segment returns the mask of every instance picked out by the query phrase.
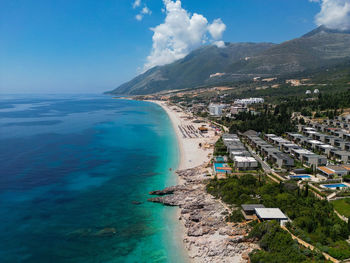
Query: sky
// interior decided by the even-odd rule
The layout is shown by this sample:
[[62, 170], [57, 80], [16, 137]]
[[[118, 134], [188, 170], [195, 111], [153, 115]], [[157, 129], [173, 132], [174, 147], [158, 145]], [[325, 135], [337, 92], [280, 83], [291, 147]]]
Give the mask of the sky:
[[225, 42], [269, 42], [280, 43], [300, 36], [323, 24], [329, 27], [344, 30], [350, 28], [350, 0], [180, 0], [0, 0], [0, 93], [100, 93], [113, 89], [153, 66], [166, 64], [183, 57], [201, 45], [213, 44], [225, 49]]

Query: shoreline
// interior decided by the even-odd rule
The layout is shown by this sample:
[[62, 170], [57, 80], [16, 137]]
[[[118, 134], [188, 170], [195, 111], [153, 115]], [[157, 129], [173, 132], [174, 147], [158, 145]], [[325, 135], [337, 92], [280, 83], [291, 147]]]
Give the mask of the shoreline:
[[[181, 119], [181, 116], [186, 116], [182, 110], [178, 106], [177, 108], [181, 111], [179, 112], [174, 111], [175, 105], [172, 110], [169, 105], [162, 101], [149, 100], [147, 101], [156, 104], [162, 108], [167, 114], [171, 122], [176, 137], [178, 148], [179, 161], [178, 166], [175, 170], [183, 170], [195, 167], [201, 165], [210, 161], [211, 157], [208, 156], [207, 151], [205, 152], [206, 156], [202, 153], [200, 154], [201, 149], [197, 148], [195, 144], [199, 145], [199, 142], [215, 143], [217, 139], [215, 138], [196, 138], [185, 140], [179, 129], [179, 126], [186, 125], [191, 123], [191, 121], [185, 121]], [[186, 228], [182, 222], [179, 222], [179, 228], [178, 237], [181, 241], [183, 249], [186, 254], [188, 263], [193, 262], [189, 256], [189, 252], [183, 242], [187, 236], [186, 232]], [[193, 151], [192, 148], [197, 149], [196, 159], [192, 161], [193, 158], [189, 159], [189, 157]], [[180, 176], [176, 176], [177, 185], [186, 183]], [[177, 209], [175, 213], [176, 217], [174, 220], [178, 220], [181, 216], [181, 210]], [[186, 144], [186, 141], [193, 139], [190, 144]], [[210, 151], [211, 156], [214, 151]], [[206, 122], [205, 124], [209, 126]]]
[[[226, 216], [232, 210], [206, 192], [206, 183], [210, 177], [206, 176], [212, 172], [209, 163], [213, 154], [213, 146], [219, 137], [208, 122], [194, 123], [192, 117], [177, 106], [169, 106], [166, 102], [160, 101], [149, 101], [162, 107], [169, 117], [176, 134], [179, 151], [179, 164], [175, 173], [177, 174], [177, 185], [152, 192], [149, 194], [159, 196], [148, 199], [148, 201], [162, 204], [166, 206], [176, 206], [180, 209], [175, 213], [180, 223], [178, 237], [182, 239], [183, 246], [184, 250], [187, 254], [188, 262], [202, 263], [203, 262], [213, 262], [217, 263], [226, 262], [231, 262], [235, 263], [244, 262], [249, 262], [249, 258], [248, 254], [254, 249], [258, 248], [256, 244], [246, 239], [249, 227], [245, 224], [232, 224], [225, 221]], [[203, 134], [199, 134], [198, 128], [204, 124], [208, 129], [208, 133]]]
[[[203, 146], [206, 145], [214, 144], [220, 136], [214, 135], [215, 131], [209, 127], [209, 133], [203, 134], [204, 138], [197, 134], [191, 134], [192, 138], [185, 138], [178, 127], [185, 127], [191, 124], [197, 132], [200, 126], [204, 125], [208, 128], [210, 124], [208, 122], [198, 123], [193, 123], [190, 118], [194, 118], [192, 116], [182, 111], [183, 110], [176, 106], [168, 106], [165, 102], [161, 101], [156, 101], [150, 100], [149, 102], [155, 103], [161, 107], [166, 112], [170, 119], [176, 135], [179, 149], [179, 164], [177, 168], [179, 170], [190, 169], [209, 162], [211, 159], [213, 153], [212, 149], [203, 147], [198, 147], [200, 142]], [[177, 109], [178, 111], [173, 110]]]

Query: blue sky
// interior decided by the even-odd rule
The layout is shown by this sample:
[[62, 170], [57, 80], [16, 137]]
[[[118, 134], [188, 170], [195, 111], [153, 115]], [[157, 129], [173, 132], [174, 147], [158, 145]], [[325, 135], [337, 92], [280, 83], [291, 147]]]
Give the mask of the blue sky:
[[[114, 88], [138, 74], [147, 62], [147, 57], [152, 53], [152, 37], [154, 32], [149, 30], [163, 23], [166, 15], [161, 9], [165, 7], [161, 0], [142, 0], [139, 7], [133, 8], [133, 0], [6, 0], [0, 0], [0, 93], [78, 93], [103, 92]], [[227, 26], [220, 39], [226, 42], [282, 42], [299, 36], [315, 28], [315, 15], [320, 12], [320, 4], [305, 0], [182, 0], [182, 8], [192, 14], [197, 13], [206, 18], [209, 24], [218, 18]], [[135, 17], [146, 5], [152, 14], [144, 14], [142, 20], [138, 21]], [[184, 52], [194, 47], [195, 43]], [[212, 43], [209, 38], [206, 43]]]

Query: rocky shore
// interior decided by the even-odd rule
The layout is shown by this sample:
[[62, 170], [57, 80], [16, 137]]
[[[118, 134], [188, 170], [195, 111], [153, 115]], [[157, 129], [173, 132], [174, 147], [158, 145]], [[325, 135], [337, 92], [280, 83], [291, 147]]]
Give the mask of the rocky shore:
[[181, 220], [186, 228], [186, 232], [183, 240], [190, 257], [193, 262], [213, 262], [217, 263], [240, 262], [249, 262], [248, 254], [254, 249], [258, 248], [257, 244], [246, 238], [247, 233], [249, 230], [249, 226], [242, 224], [237, 224], [227, 223], [225, 220], [226, 215], [230, 212], [230, 208], [206, 192], [205, 187], [205, 183], [208, 179], [207, 174], [204, 168], [201, 166], [194, 168], [185, 170], [177, 171], [182, 183], [183, 184], [151, 192], [149, 194], [158, 196], [148, 199], [148, 201], [159, 203], [169, 206], [178, 206], [180, 209], [180, 215], [179, 220]]

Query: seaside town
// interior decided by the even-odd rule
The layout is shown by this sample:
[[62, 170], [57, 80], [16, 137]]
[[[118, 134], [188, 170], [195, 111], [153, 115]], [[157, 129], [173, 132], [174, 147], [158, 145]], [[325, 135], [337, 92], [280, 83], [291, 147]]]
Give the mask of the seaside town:
[[0, 263], [273, 263], [350, 263], [350, 0], [225, 0], [211, 1], [189, 0], [119, 0], [109, 1], [87, 0], [62, 1], [32, 0], [3, 0], [0, 5], [0, 203]]
[[[163, 107], [167, 112], [177, 133], [181, 155], [180, 169], [176, 172], [179, 177], [178, 185], [151, 192], [152, 197], [149, 201], [171, 206], [180, 206], [179, 219], [185, 227], [183, 240], [192, 262], [350, 262], [350, 159], [350, 111], [346, 108], [333, 108], [331, 104], [323, 107], [322, 93], [317, 89], [311, 90], [307, 86], [303, 95], [293, 101], [282, 101], [278, 103], [262, 97], [246, 98], [236, 98], [229, 102], [227, 93], [228, 88], [220, 87], [215, 89], [215, 95], [205, 102], [199, 97], [203, 91], [141, 96], [136, 99], [150, 100]], [[301, 102], [304, 106], [299, 111], [295, 110]], [[296, 85], [294, 81], [286, 81], [290, 85]], [[345, 94], [333, 94], [334, 98]]]

